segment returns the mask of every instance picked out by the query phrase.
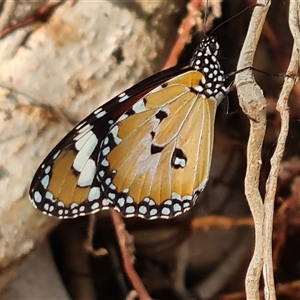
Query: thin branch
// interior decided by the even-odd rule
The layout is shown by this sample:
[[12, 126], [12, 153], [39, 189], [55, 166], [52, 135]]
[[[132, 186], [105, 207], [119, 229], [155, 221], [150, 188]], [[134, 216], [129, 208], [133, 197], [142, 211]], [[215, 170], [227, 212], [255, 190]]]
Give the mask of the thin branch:
[[43, 22], [45, 22], [52, 14], [56, 7], [62, 4], [64, 2], [57, 2], [55, 3], [49, 3], [41, 7], [34, 12], [28, 17], [26, 17], [15, 24], [2, 29], [0, 32], [0, 39], [4, 38], [5, 36], [18, 29], [26, 26], [38, 21]]
[[[263, 271], [265, 286], [265, 299], [275, 299], [276, 295], [275, 292], [273, 272], [272, 253], [272, 233], [273, 225], [274, 203], [278, 175], [280, 167], [280, 163], [284, 152], [289, 126], [289, 115], [288, 100], [291, 92], [295, 84], [295, 79], [298, 73], [299, 63], [299, 51], [295, 43], [293, 47], [292, 55], [288, 69], [287, 74], [295, 77], [285, 77], [284, 84], [276, 107], [281, 117], [281, 128], [274, 154], [271, 159], [271, 170], [266, 185], [266, 192], [264, 204], [265, 219], [264, 220], [264, 266]], [[290, 1], [289, 20], [291, 31], [294, 31], [293, 36], [296, 38], [299, 33], [299, 29], [297, 24], [299, 24], [298, 11], [298, 2], [294, 1]]]
[[192, 0], [188, 5], [188, 13], [187, 17], [183, 20], [178, 31], [179, 35], [175, 44], [168, 59], [163, 68], [164, 69], [166, 69], [176, 65], [178, 59], [185, 45], [191, 41], [191, 30], [196, 23], [195, 18], [196, 20], [196, 14], [199, 14], [199, 10], [201, 6], [202, 1], [196, 0]]
[[138, 295], [140, 299], [146, 300], [150, 300], [151, 299], [140, 278], [136, 272], [133, 265], [133, 257], [131, 257], [129, 253], [128, 248], [126, 245], [126, 237], [125, 224], [124, 224], [122, 219], [118, 212], [113, 209], [111, 209], [111, 214], [116, 232], [120, 248], [122, 255], [125, 271]]
[[[184, 48], [186, 44], [191, 43], [192, 31], [193, 27], [197, 24], [198, 31], [203, 30], [207, 31], [211, 29], [213, 24], [213, 20], [221, 16], [221, 11], [219, 2], [208, 0], [210, 1], [204, 0], [192, 0], [187, 4], [188, 13], [182, 22], [179, 28], [178, 32], [179, 34], [177, 40], [174, 45], [168, 59], [163, 68], [166, 69], [171, 67], [177, 64], [178, 59]], [[204, 25], [201, 18], [200, 7], [211, 7], [213, 14], [206, 16], [205, 24]]]
[[103, 256], [108, 254], [108, 251], [104, 248], [94, 249], [93, 244], [93, 238], [95, 234], [96, 220], [96, 216], [94, 215], [90, 215], [89, 217], [88, 230], [87, 234], [87, 238], [85, 242], [85, 247], [86, 251], [90, 253], [95, 256]]
[[191, 227], [193, 231], [200, 230], [205, 230], [208, 228], [215, 227], [219, 227], [228, 229], [233, 227], [237, 227], [246, 226], [253, 227], [253, 219], [250, 217], [244, 217], [238, 218], [221, 216], [217, 215], [212, 215], [208, 216], [205, 216], [195, 217], [192, 221]]
[[[247, 166], [245, 180], [245, 193], [253, 216], [255, 227], [255, 246], [254, 253], [247, 272], [245, 283], [247, 299], [259, 299], [259, 282], [262, 270], [263, 262], [263, 231], [264, 211], [262, 199], [259, 190], [259, 183], [261, 164], [261, 152], [266, 126], [266, 101], [260, 88], [256, 83], [253, 76], [252, 71], [249, 69], [237, 74], [235, 81], [240, 104], [245, 114], [247, 114], [250, 120], [250, 131], [247, 149]], [[264, 7], [255, 7], [238, 63], [237, 70], [242, 69], [246, 67], [253, 66], [254, 55], [262, 29], [271, 1], [266, 1], [260, 0], [256, 2]]]

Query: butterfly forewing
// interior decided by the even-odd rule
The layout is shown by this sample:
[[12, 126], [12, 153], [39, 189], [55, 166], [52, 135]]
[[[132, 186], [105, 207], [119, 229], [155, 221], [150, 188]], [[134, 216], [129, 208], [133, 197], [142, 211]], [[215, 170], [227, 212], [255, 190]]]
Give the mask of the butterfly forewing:
[[217, 104], [220, 102], [226, 92], [223, 73], [216, 58], [219, 47], [214, 38], [206, 38], [200, 45], [188, 68], [175, 68], [156, 74], [131, 88], [96, 110], [70, 132], [50, 153], [36, 172], [30, 190], [30, 197], [34, 205], [46, 213], [61, 218], [70, 218], [97, 212], [104, 209], [113, 208], [119, 211], [124, 217], [137, 216], [149, 219], [173, 217], [189, 209], [207, 182], [210, 167], [213, 139], [213, 126]]
[[98, 108], [81, 122], [71, 131], [61, 141], [48, 155], [35, 173], [30, 189], [30, 199], [34, 206], [40, 209], [45, 213], [59, 217], [70, 218], [80, 215], [84, 215], [96, 209], [94, 203], [83, 203], [89, 196], [100, 197], [95, 191], [91, 181], [95, 176], [100, 153], [99, 154], [101, 144], [110, 129], [120, 117], [126, 112], [140, 99], [152, 89], [169, 78], [181, 72], [181, 69], [172, 68], [171, 70], [161, 72], [158, 76], [151, 76], [147, 81], [143, 81], [117, 96], [102, 106]]

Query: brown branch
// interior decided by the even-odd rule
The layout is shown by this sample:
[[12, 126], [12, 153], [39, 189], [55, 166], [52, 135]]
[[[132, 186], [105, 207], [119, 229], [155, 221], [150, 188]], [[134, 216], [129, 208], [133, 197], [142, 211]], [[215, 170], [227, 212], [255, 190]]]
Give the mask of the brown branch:
[[138, 295], [140, 299], [146, 300], [151, 299], [140, 278], [136, 272], [134, 268], [133, 263], [134, 258], [129, 254], [128, 247], [126, 241], [127, 240], [126, 236], [127, 232], [126, 233], [125, 225], [121, 217], [118, 212], [113, 209], [112, 208], [111, 213], [111, 214], [116, 232], [117, 237], [122, 255], [125, 271]]
[[[267, 191], [265, 199], [265, 203], [266, 219], [270, 217], [269, 223], [271, 223], [274, 206], [274, 200], [280, 164], [283, 154], [288, 133], [289, 125], [289, 115], [288, 100], [291, 92], [295, 84], [295, 79], [298, 73], [299, 67], [299, 49], [296, 43], [297, 41], [299, 44], [299, 29], [298, 25], [299, 19], [298, 3], [295, 1], [291, 1], [289, 15], [289, 25], [295, 42], [293, 47], [292, 56], [288, 67], [287, 74], [292, 77], [285, 77], [284, 84], [277, 105], [277, 109], [280, 114], [282, 123], [277, 145], [273, 156], [271, 160], [271, 169], [268, 181], [267, 182]], [[278, 261], [278, 252], [282, 245], [282, 239], [280, 239], [276, 248], [277, 252], [273, 252]], [[270, 238], [272, 234], [271, 224], [269, 224], [269, 228], [266, 228], [267, 232], [264, 233]], [[269, 252], [265, 255], [269, 257], [272, 250], [271, 242], [265, 250]], [[269, 262], [269, 273], [273, 272], [272, 267], [272, 262]], [[286, 202], [282, 209], [286, 212], [287, 206]]]
[[18, 29], [31, 24], [35, 22], [46, 22], [48, 19], [52, 14], [55, 8], [59, 5], [63, 3], [64, 2], [55, 2], [57, 3], [52, 3], [44, 5], [38, 9], [34, 12], [28, 17], [27, 17], [15, 24], [7, 27], [0, 31], [0, 39], [1, 39], [10, 33]]
[[[162, 69], [166, 69], [176, 65], [179, 57], [186, 44], [190, 43], [192, 34], [192, 29], [196, 24], [199, 30], [203, 30], [207, 31], [212, 27], [214, 18], [216, 17], [220, 17], [221, 13], [220, 7], [220, 3], [216, 3], [215, 1], [208, 0], [191, 0], [187, 7], [188, 9], [188, 14], [183, 20], [180, 26], [178, 31], [179, 35], [175, 43], [167, 61]], [[212, 18], [206, 18], [204, 26], [202, 21], [199, 17], [200, 15], [199, 11], [201, 7], [206, 7], [207, 11], [207, 6], [211, 6], [214, 13]]]
[[[280, 163], [284, 152], [289, 126], [289, 115], [288, 100], [291, 92], [295, 84], [295, 79], [298, 73], [299, 61], [299, 51], [294, 44], [292, 55], [288, 69], [286, 74], [294, 76], [294, 78], [286, 76], [282, 90], [280, 94], [276, 109], [277, 109], [281, 117], [281, 127], [275, 151], [271, 159], [271, 170], [266, 185], [266, 192], [264, 204], [265, 219], [264, 222], [264, 269], [265, 285], [268, 284], [269, 292], [269, 299], [275, 299], [274, 280], [273, 274], [272, 251], [272, 232], [273, 224], [274, 202], [276, 190], [278, 174], [280, 169]], [[290, 4], [289, 21], [291, 30], [299, 31], [295, 23], [296, 21], [298, 24], [298, 15], [297, 2], [292, 0]], [[266, 294], [265, 297], [268, 299]]]
[[85, 250], [95, 256], [103, 256], [108, 254], [108, 253], [107, 249], [103, 248], [95, 249], [93, 246], [93, 238], [95, 233], [96, 217], [95, 215], [90, 215], [89, 217], [88, 230], [87, 234], [87, 238], [85, 242]]
[[[276, 295], [279, 296], [287, 296], [291, 298], [292, 299], [300, 299], [300, 291], [299, 293], [300, 286], [300, 280], [296, 280], [298, 281], [294, 281], [282, 284], [277, 284], [276, 287]], [[222, 300], [239, 300], [246, 299], [246, 293], [244, 292], [235, 292], [233, 293], [221, 295], [219, 299]], [[263, 297], [264, 293], [261, 289], [258, 294], [262, 297]]]
[[191, 38], [191, 30], [196, 23], [195, 20], [195, 15], [198, 13], [201, 6], [201, 0], [192, 0], [188, 5], [188, 13], [187, 17], [183, 20], [178, 30], [179, 34], [178, 38], [174, 46], [168, 59], [163, 68], [164, 69], [166, 69], [176, 65], [178, 59], [185, 45], [190, 42]]
[[[252, 71], [249, 69], [237, 74], [235, 81], [240, 104], [244, 112], [250, 118], [250, 130], [247, 151], [247, 166], [245, 178], [245, 192], [255, 224], [255, 246], [254, 253], [247, 272], [245, 283], [247, 299], [259, 299], [259, 282], [262, 270], [263, 262], [263, 231], [264, 211], [263, 204], [259, 189], [259, 183], [261, 164], [261, 152], [266, 126], [266, 101], [260, 88], [256, 83], [253, 76]], [[237, 70], [239, 70], [253, 65], [254, 55], [262, 29], [271, 1], [265, 1], [261, 0], [256, 2], [264, 7], [259, 6], [255, 7], [238, 63]]]
[[212, 227], [216, 227], [229, 228], [239, 226], [253, 226], [253, 219], [249, 217], [241, 218], [235, 218], [220, 216], [215, 215], [211, 215], [211, 216], [198, 217], [194, 218], [191, 224], [192, 229], [195, 231], [195, 230], [199, 230], [206, 229]]

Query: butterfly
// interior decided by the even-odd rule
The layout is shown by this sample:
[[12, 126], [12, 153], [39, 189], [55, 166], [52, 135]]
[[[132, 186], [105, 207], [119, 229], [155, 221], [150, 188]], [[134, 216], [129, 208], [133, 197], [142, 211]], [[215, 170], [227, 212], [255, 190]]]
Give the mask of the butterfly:
[[174, 67], [151, 76], [118, 95], [102, 106], [98, 108], [71, 130], [50, 153], [37, 170], [33, 178], [29, 191], [31, 203], [45, 214], [61, 218], [73, 218], [95, 213], [102, 210], [115, 209], [125, 217], [137, 216], [145, 219], [170, 218], [178, 215], [190, 209], [205, 186], [209, 176], [212, 153], [215, 113], [217, 106], [228, 93], [225, 83], [224, 73], [217, 58], [220, 50], [219, 44], [214, 37], [205, 37], [196, 49], [188, 66], [182, 67]]

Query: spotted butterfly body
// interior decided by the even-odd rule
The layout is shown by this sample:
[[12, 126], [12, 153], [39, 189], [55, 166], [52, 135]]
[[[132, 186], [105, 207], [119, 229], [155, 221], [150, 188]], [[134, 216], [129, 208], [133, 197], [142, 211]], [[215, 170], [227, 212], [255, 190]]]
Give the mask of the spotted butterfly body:
[[212, 152], [214, 119], [217, 106], [227, 92], [224, 82], [224, 74], [217, 59], [219, 45], [213, 37], [206, 37], [199, 45], [188, 67], [182, 68], [175, 67], [152, 76], [117, 96], [107, 103], [97, 109], [73, 129], [50, 153], [38, 169], [33, 179], [30, 189], [30, 198], [33, 205], [43, 211], [43, 213], [61, 218], [73, 218], [111, 208], [116, 209], [125, 217], [137, 216], [148, 219], [163, 218], [170, 218], [189, 210], [204, 187], [208, 179]]

